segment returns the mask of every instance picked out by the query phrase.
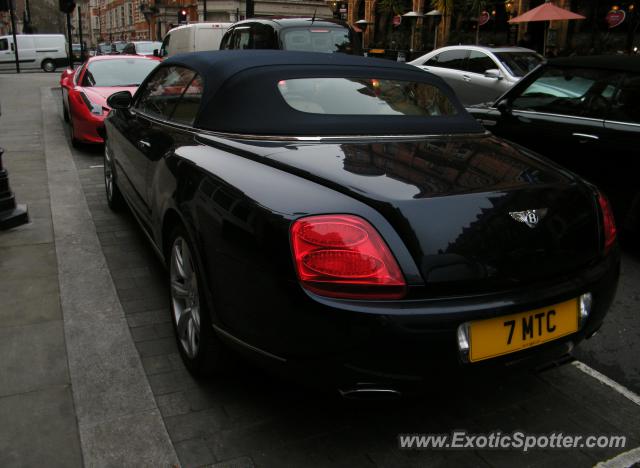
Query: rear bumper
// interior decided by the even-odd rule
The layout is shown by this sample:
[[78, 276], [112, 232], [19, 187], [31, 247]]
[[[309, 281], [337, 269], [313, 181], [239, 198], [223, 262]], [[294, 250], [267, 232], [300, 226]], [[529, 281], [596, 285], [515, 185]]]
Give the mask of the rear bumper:
[[[398, 389], [424, 387], [434, 382], [434, 378], [471, 379], [522, 369], [533, 369], [563, 358], [581, 341], [599, 329], [614, 297], [619, 275], [620, 257], [617, 249], [596, 265], [561, 282], [533, 285], [526, 289], [490, 295], [376, 303], [328, 299], [301, 292], [290, 316], [301, 317], [285, 325], [279, 324], [273, 336], [266, 332], [252, 342], [222, 331], [222, 327], [216, 327], [222, 339], [259, 364], [278, 373], [311, 384], [317, 388], [349, 389], [364, 384]], [[461, 323], [536, 309], [577, 297], [586, 292], [593, 293], [593, 307], [589, 318], [581, 329], [570, 335], [535, 347], [476, 363], [464, 363], [458, 349], [456, 330]]]

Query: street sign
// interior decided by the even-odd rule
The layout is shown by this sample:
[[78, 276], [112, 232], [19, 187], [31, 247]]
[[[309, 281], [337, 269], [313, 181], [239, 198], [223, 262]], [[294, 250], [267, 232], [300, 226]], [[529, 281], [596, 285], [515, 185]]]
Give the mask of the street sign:
[[392, 23], [394, 27], [397, 27], [401, 25], [402, 20], [402, 16], [401, 15], [397, 15], [393, 17]]
[[478, 26], [482, 26], [486, 24], [490, 19], [490, 15], [489, 12], [485, 11], [482, 11], [478, 18]]
[[626, 14], [624, 10], [617, 9], [619, 10], [612, 10], [607, 13], [605, 20], [609, 28], [613, 28], [621, 24], [625, 20]]

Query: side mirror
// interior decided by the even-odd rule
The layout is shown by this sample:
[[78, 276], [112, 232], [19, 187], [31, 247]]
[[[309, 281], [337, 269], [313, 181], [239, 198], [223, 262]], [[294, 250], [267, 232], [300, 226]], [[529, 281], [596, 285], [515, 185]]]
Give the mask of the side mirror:
[[503, 115], [512, 115], [512, 108], [508, 100], [506, 99], [502, 99], [496, 106], [497, 110]]
[[503, 78], [501, 72], [497, 69], [489, 69], [485, 71], [484, 76], [488, 78], [492, 78], [498, 80], [502, 80]]
[[107, 100], [107, 105], [112, 109], [120, 109], [122, 110], [130, 108], [132, 101], [132, 94], [128, 91], [122, 91], [112, 94]]
[[153, 52], [153, 56], [155, 57], [159, 57], [160, 55], [159, 56], [159, 51], [158, 49], [154, 49]]

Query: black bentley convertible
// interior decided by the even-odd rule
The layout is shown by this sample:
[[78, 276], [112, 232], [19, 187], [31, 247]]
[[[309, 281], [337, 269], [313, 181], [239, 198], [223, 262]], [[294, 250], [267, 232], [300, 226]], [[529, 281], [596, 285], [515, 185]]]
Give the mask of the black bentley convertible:
[[105, 179], [108, 203], [114, 210], [126, 202], [168, 269], [171, 309], [181, 354], [188, 368], [197, 375], [217, 369], [229, 346], [276, 370], [340, 389], [343, 393], [396, 392], [406, 384], [428, 381], [437, 371], [466, 376], [514, 367], [532, 368], [564, 357], [576, 343], [598, 331], [616, 290], [620, 259], [614, 221], [607, 199], [594, 187], [550, 161], [488, 134], [463, 108], [443, 80], [403, 64], [349, 56], [275, 51], [217, 51], [174, 56], [155, 69], [133, 97], [126, 91], [112, 95], [108, 102], [113, 111], [106, 120]]

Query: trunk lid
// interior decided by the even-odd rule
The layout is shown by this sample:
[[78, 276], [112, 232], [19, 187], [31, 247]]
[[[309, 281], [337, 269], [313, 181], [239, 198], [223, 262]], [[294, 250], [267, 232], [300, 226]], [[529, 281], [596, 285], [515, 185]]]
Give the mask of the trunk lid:
[[[576, 271], [599, 255], [600, 241], [595, 197], [589, 187], [552, 163], [493, 136], [453, 136], [412, 141], [395, 141], [364, 143], [306, 144], [289, 145], [265, 157], [290, 171], [348, 194], [368, 204], [382, 213], [403, 239], [424, 279], [429, 293], [453, 294], [470, 293], [522, 286], [536, 281], [562, 277]], [[537, 210], [538, 224], [529, 226], [525, 221], [532, 221], [527, 210]]]

